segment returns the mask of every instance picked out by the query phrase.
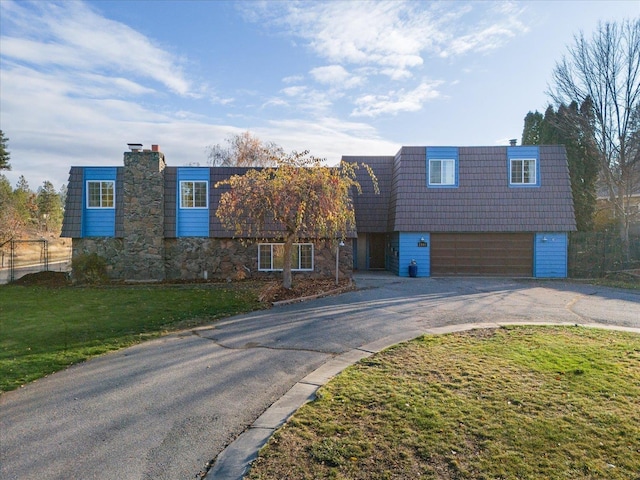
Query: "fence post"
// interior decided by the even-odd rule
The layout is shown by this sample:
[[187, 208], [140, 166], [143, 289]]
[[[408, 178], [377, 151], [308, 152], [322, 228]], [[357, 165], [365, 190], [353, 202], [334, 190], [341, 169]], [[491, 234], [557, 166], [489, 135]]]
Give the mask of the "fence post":
[[10, 255], [9, 266], [10, 270], [9, 279], [9, 283], [13, 283], [15, 280], [15, 241], [12, 239], [10, 242]]

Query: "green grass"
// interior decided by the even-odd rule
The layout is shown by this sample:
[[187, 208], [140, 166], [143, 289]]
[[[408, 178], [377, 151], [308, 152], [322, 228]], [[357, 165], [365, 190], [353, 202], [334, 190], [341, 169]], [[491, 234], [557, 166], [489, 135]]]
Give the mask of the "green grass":
[[303, 407], [268, 443], [247, 477], [254, 480], [330, 478], [335, 479], [580, 479], [637, 480], [640, 466], [640, 335], [580, 328], [540, 327], [516, 327], [437, 336], [425, 336], [375, 355], [346, 370], [319, 391], [317, 400]]
[[260, 308], [255, 289], [248, 286], [217, 284], [168, 286], [164, 285], [81, 288], [74, 287], [58, 288], [7, 286], [0, 286], [0, 391], [12, 390], [26, 383], [97, 355], [132, 345], [170, 331], [187, 328], [223, 317]]

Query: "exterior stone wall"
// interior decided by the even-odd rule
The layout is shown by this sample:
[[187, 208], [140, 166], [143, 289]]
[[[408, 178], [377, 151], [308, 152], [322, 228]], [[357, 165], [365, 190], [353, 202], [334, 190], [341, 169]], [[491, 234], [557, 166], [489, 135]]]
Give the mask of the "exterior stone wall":
[[77, 258], [79, 255], [95, 253], [106, 260], [107, 264], [107, 274], [111, 280], [120, 280], [125, 278], [125, 261], [123, 240], [116, 238], [97, 237], [93, 238], [76, 238], [72, 239], [72, 258]]
[[[192, 238], [165, 239], [162, 250], [164, 254], [163, 260], [164, 265], [162, 278], [147, 278], [143, 280], [187, 280], [220, 279], [230, 281], [244, 280], [250, 278], [261, 278], [280, 277], [280, 272], [264, 272], [258, 271], [257, 255], [258, 243], [232, 239]], [[127, 253], [124, 239], [112, 238], [73, 238], [72, 249], [73, 257], [83, 254], [96, 253], [107, 261], [107, 274], [111, 280], [140, 280], [129, 276], [130, 253]], [[313, 278], [335, 278], [336, 243], [331, 241], [314, 241], [314, 272], [294, 272], [294, 274]], [[351, 241], [347, 241], [345, 246], [340, 248], [339, 266], [340, 270], [340, 278], [348, 278], [352, 276], [353, 255]]]
[[161, 280], [165, 279], [164, 252], [164, 177], [165, 162], [162, 152], [151, 151], [125, 152], [124, 157], [124, 173], [123, 180], [124, 202], [123, 222], [124, 236], [124, 277], [128, 280]]
[[[236, 280], [280, 276], [279, 272], [258, 272], [258, 242], [228, 239], [190, 238], [165, 239], [165, 265], [166, 279], [171, 280], [215, 279]], [[336, 252], [335, 242], [327, 241], [314, 242], [314, 272], [301, 272], [297, 274], [317, 278], [335, 278], [335, 259]], [[340, 248], [340, 278], [351, 277], [353, 261], [351, 244], [349, 240], [346, 245]]]

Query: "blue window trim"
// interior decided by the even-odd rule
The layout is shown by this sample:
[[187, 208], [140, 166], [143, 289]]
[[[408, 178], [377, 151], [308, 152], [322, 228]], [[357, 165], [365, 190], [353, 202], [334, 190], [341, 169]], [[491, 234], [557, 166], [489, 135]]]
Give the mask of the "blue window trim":
[[[535, 146], [520, 146], [518, 147], [507, 147], [507, 180], [509, 188], [539, 188], [541, 185], [540, 162], [539, 147]], [[512, 160], [531, 160], [535, 161], [535, 183], [512, 183], [511, 178]]]
[[[426, 147], [426, 179], [428, 188], [441, 189], [445, 189], [458, 188], [459, 184], [459, 156], [457, 147]], [[454, 183], [450, 184], [431, 183], [430, 179], [431, 161], [434, 160], [449, 160], [454, 162]]]

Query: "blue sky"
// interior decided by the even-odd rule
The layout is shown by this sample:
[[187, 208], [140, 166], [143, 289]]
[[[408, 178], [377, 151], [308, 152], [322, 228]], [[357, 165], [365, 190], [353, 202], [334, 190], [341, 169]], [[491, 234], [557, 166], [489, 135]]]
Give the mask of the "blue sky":
[[0, 127], [9, 139], [12, 171], [4, 173], [14, 186], [19, 176], [24, 174], [33, 190], [49, 179], [58, 188], [66, 182], [70, 165], [120, 165], [128, 143], [159, 144], [169, 165], [206, 164], [206, 146], [224, 142], [227, 135], [248, 130], [263, 140], [276, 142], [286, 150], [307, 150], [335, 165], [342, 155], [394, 155], [402, 145], [501, 145], [521, 136], [524, 116], [531, 110], [545, 111], [552, 70], [580, 30], [589, 36], [599, 22], [640, 16], [639, 1], [405, 2], [188, 1], [26, 1], [0, 0]]

